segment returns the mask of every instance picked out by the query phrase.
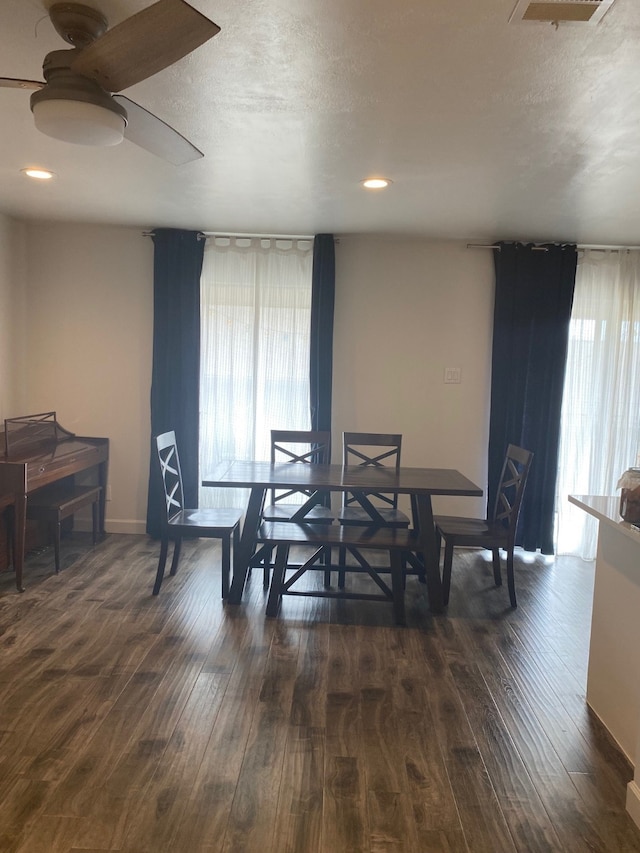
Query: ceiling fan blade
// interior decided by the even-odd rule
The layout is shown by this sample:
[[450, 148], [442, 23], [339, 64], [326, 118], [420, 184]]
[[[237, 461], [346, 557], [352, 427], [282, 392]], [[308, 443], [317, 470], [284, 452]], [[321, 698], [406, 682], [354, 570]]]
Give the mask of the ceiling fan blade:
[[159, 1], [121, 22], [83, 49], [71, 65], [73, 71], [95, 80], [108, 92], [118, 92], [147, 78], [176, 62], [215, 35], [220, 31], [219, 27], [183, 0], [157, 0]]
[[30, 90], [38, 90], [42, 88], [46, 85], [44, 82], [20, 79], [12, 78], [0, 77], [0, 87], [25, 89]]
[[203, 157], [203, 153], [177, 131], [153, 114], [126, 97], [121, 95], [114, 95], [114, 99], [120, 103], [126, 110], [128, 118], [128, 123], [125, 132], [125, 138], [159, 157], [175, 165], [181, 165]]

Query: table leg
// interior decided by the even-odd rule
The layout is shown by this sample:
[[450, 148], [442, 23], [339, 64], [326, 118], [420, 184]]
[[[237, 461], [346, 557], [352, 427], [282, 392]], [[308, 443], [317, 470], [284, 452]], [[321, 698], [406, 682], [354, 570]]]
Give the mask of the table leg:
[[440, 613], [444, 608], [442, 584], [439, 567], [439, 559], [431, 499], [430, 495], [418, 494], [412, 504], [418, 517], [413, 520], [415, 525], [419, 531], [422, 542], [427, 588], [430, 608], [433, 612]]
[[264, 488], [260, 486], [251, 489], [238, 549], [234, 552], [233, 565], [233, 576], [227, 600], [228, 604], [240, 604], [249, 568], [250, 561], [255, 548], [256, 538], [264, 502], [265, 492]]
[[101, 487], [101, 490], [99, 499], [98, 522], [98, 531], [100, 536], [104, 538], [105, 532], [106, 498], [107, 488], [108, 461], [98, 464], [98, 483]]
[[19, 592], [24, 592], [23, 582], [22, 584], [25, 552], [26, 526], [26, 511], [27, 499], [25, 494], [20, 495], [16, 495], [15, 505], [14, 503], [13, 559], [16, 587]]

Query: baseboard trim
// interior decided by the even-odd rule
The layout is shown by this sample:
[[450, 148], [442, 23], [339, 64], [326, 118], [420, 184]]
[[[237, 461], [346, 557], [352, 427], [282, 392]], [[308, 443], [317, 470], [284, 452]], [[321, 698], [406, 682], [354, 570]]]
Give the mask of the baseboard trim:
[[640, 828], [640, 787], [636, 781], [632, 780], [627, 784], [626, 807], [627, 811], [636, 825]]
[[[105, 533], [116, 533], [146, 535], [146, 522], [142, 521], [138, 521], [106, 518], [105, 523]], [[92, 532], [92, 524], [90, 519], [78, 517], [74, 519], [74, 530], [81, 532]]]

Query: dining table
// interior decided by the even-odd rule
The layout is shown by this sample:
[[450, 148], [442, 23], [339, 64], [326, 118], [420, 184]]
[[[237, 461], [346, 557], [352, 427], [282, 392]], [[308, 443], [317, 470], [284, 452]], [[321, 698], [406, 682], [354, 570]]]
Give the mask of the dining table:
[[439, 613], [444, 609], [437, 540], [431, 499], [433, 495], [481, 497], [483, 490], [457, 470], [448, 468], [396, 467], [303, 463], [230, 460], [218, 463], [202, 480], [203, 487], [250, 489], [239, 545], [234, 555], [232, 580], [226, 601], [232, 605], [240, 604], [252, 557], [255, 551], [262, 510], [267, 493], [273, 489], [299, 489], [311, 494], [294, 514], [292, 521], [304, 522], [306, 513], [315, 505], [323, 503], [329, 493], [350, 492], [371, 516], [374, 527], [377, 523], [375, 506], [368, 496], [375, 492], [410, 496], [413, 525], [419, 537], [430, 610]]

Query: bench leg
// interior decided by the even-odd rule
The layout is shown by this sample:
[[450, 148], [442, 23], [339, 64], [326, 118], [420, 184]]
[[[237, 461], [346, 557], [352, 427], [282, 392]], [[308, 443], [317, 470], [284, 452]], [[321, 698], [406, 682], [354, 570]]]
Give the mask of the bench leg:
[[288, 561], [289, 549], [289, 545], [278, 545], [276, 552], [276, 556], [275, 565], [272, 574], [270, 587], [266, 610], [266, 615], [273, 618], [277, 615], [281, 599], [281, 590], [284, 582], [286, 567]]
[[[231, 559], [232, 573], [235, 573], [239, 550], [240, 538], [240, 527], [238, 523], [232, 532], [232, 555]], [[222, 591], [223, 599], [227, 600], [229, 594], [232, 577], [231, 579], [229, 576], [225, 579], [223, 572], [222, 585]]]
[[224, 599], [228, 593], [230, 575], [231, 553], [231, 540], [232, 530], [221, 536], [221, 547], [222, 551], [221, 560], [222, 588], [222, 598]]
[[[331, 554], [332, 552], [330, 547], [326, 547], [323, 552], [322, 560], [321, 561], [323, 565], [331, 565]], [[330, 569], [325, 569], [324, 574], [324, 588], [331, 588], [331, 573]]]
[[346, 548], [341, 546], [339, 549], [338, 562], [339, 566], [338, 577], [338, 585], [339, 589], [344, 589], [345, 585], [346, 573], [345, 569], [346, 563]]
[[262, 550], [263, 564], [263, 588], [265, 591], [269, 589], [270, 579], [270, 566], [272, 558], [272, 548], [268, 546], [263, 546]]
[[445, 540], [445, 553], [444, 558], [442, 579], [443, 595], [443, 602], [446, 607], [449, 601], [452, 571], [453, 553], [454, 547], [452, 541]]

